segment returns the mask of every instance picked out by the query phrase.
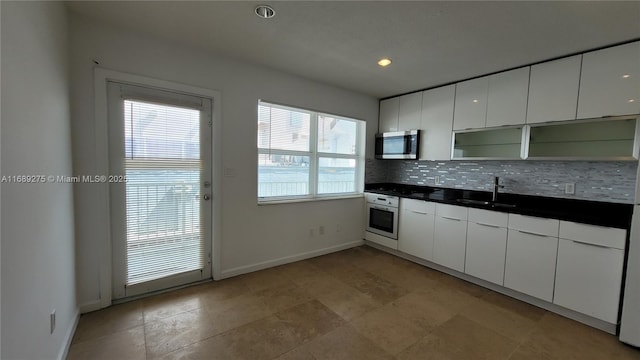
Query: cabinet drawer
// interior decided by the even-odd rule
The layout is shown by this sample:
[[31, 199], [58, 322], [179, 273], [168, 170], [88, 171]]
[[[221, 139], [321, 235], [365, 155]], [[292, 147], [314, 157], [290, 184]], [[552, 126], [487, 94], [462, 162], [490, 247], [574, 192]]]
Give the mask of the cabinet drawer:
[[605, 227], [571, 222], [567, 221], [560, 221], [560, 229], [559, 233], [560, 238], [596, 245], [596, 246], [609, 247], [624, 250], [625, 248], [626, 236], [626, 230], [622, 229]]
[[444, 204], [436, 204], [436, 215], [441, 217], [458, 220], [467, 220], [468, 214], [468, 208], [464, 207]]
[[542, 218], [513, 214], [509, 214], [508, 228], [528, 232], [539, 235], [543, 235], [557, 237], [559, 229], [559, 220]]
[[500, 212], [471, 208], [469, 208], [468, 213], [468, 220], [476, 223], [501, 227], [507, 227], [508, 223], [508, 214]]
[[421, 200], [408, 199], [404, 198], [401, 201], [401, 209], [404, 210], [414, 212], [420, 214], [435, 214], [435, 203]]

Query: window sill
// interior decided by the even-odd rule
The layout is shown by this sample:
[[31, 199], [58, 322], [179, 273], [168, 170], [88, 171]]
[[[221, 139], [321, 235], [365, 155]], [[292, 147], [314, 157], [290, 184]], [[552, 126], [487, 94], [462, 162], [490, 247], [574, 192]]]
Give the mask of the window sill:
[[348, 199], [361, 198], [364, 196], [363, 193], [355, 193], [357, 194], [341, 195], [333, 195], [323, 196], [304, 198], [294, 198], [282, 199], [258, 200], [258, 206], [267, 205], [287, 204], [294, 203], [311, 202], [331, 200], [339, 200]]

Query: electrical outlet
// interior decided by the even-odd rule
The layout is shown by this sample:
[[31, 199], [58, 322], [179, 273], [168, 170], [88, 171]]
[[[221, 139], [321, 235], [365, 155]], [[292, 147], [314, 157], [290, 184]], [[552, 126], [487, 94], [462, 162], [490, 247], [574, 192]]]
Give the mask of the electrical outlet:
[[319, 232], [318, 230], [319, 235], [324, 235], [325, 231], [325, 227], [322, 225], [320, 226], [319, 227]]
[[566, 183], [565, 186], [565, 194], [575, 194], [575, 183]]
[[439, 176], [435, 176], [435, 185], [439, 185], [440, 183], [440, 178]]
[[50, 334], [54, 334], [53, 333], [55, 329], [56, 323], [56, 312], [57, 311], [53, 310], [50, 315]]

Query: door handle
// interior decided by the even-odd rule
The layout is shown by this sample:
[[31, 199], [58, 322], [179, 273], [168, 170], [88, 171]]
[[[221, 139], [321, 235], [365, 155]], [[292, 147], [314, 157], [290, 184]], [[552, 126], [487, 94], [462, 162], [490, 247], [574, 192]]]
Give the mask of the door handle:
[[203, 197], [204, 200], [207, 201], [211, 199], [209, 198], [211, 198], [209, 194], [204, 194]]

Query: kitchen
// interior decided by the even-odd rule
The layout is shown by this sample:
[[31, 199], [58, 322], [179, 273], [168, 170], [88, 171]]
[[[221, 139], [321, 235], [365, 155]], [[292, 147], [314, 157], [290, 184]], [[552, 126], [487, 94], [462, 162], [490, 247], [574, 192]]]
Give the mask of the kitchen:
[[[35, 134], [59, 135], [54, 143], [73, 143], [73, 151], [61, 148], [58, 158], [70, 160], [60, 168], [73, 168], [71, 175], [96, 175], [105, 154], [96, 115], [99, 109], [93, 93], [96, 66], [221, 91], [223, 128], [216, 145], [218, 183], [224, 191], [214, 194], [221, 209], [214, 246], [213, 278], [222, 279], [306, 258], [361, 245], [364, 226], [364, 200], [359, 198], [272, 205], [256, 205], [257, 180], [254, 142], [256, 130], [255, 109], [258, 99], [345, 115], [366, 121], [365, 184], [396, 183], [490, 191], [494, 176], [500, 177], [499, 199], [513, 193], [564, 197], [566, 184], [574, 183], [574, 198], [633, 204], [637, 161], [518, 160], [522, 143], [516, 156], [506, 160], [404, 161], [374, 160], [374, 139], [378, 129], [379, 100], [499, 72], [629, 42], [638, 39], [635, 4], [583, 9], [570, 24], [576, 29], [570, 41], [552, 46], [550, 37], [544, 51], [528, 58], [517, 33], [509, 41], [500, 26], [490, 27], [488, 36], [506, 43], [475, 69], [469, 69], [471, 61], [455, 64], [457, 71], [416, 76], [415, 68], [390, 80], [408, 61], [392, 53], [372, 55], [334, 43], [335, 48], [368, 62], [338, 60], [337, 74], [324, 67], [315, 68], [305, 61], [289, 61], [281, 68], [236, 61], [252, 51], [242, 49], [220, 55], [219, 50], [202, 50], [202, 38], [190, 37], [196, 43], [182, 43], [180, 24], [171, 19], [178, 12], [202, 14], [203, 22], [216, 15], [212, 25], [226, 24], [223, 14], [237, 14], [242, 10], [251, 13], [256, 4], [221, 4], [218, 11], [197, 8], [215, 4], [193, 4], [190, 12], [170, 4], [155, 4], [155, 15], [169, 25], [157, 34], [133, 20], [146, 20], [145, 8], [132, 5], [123, 13], [104, 2], [71, 4], [72, 11], [55, 9], [54, 34], [69, 32], [69, 53], [62, 51], [55, 62], [38, 63], [64, 79], [65, 64], [69, 64], [70, 77], [67, 101], [71, 104], [66, 122], [71, 138], [33, 126], [13, 133], [17, 139]], [[10, 224], [49, 224], [45, 221], [24, 221], [48, 208], [61, 217], [60, 204], [28, 188], [3, 188], [3, 195], [14, 193], [16, 204], [41, 204], [37, 209], [13, 216], [3, 211], [3, 351], [30, 348], [35, 357], [47, 357], [61, 348], [78, 312], [91, 312], [106, 306], [110, 272], [104, 269], [108, 229], [105, 190], [97, 185], [75, 184], [68, 216], [55, 224], [73, 223], [54, 237], [71, 249], [64, 251], [63, 260], [42, 256], [54, 264], [47, 265], [25, 253], [23, 247], [9, 248]], [[486, 10], [437, 3], [424, 17], [435, 26], [457, 23], [474, 24], [477, 12], [503, 14], [502, 10], [489, 3]], [[3, 2], [3, 30], [10, 25], [21, 31], [3, 31], [3, 49], [6, 34], [35, 32], [29, 6], [7, 5]], [[376, 6], [362, 14], [355, 4], [348, 4], [340, 15], [331, 7], [312, 10], [311, 3], [298, 4], [302, 23], [312, 23], [315, 16], [327, 19], [373, 15]], [[29, 263], [38, 268], [22, 270], [26, 273], [46, 274], [49, 283], [60, 291], [49, 291], [55, 298], [47, 299], [41, 290], [20, 287], [30, 278], [8, 274], [5, 267], [16, 266], [21, 269]], [[533, 22], [548, 18], [549, 24], [559, 23], [577, 10], [565, 4], [550, 12], [527, 5], [526, 12]], [[263, 44], [276, 40], [266, 22], [246, 25], [263, 36]], [[407, 21], [407, 25], [421, 23], [421, 16], [407, 5], [396, 8], [402, 19], [418, 16], [415, 22]], [[343, 77], [359, 87], [356, 91], [324, 84]], [[609, 13], [606, 28], [614, 34], [603, 38], [604, 29], [592, 29], [602, 13]], [[353, 37], [374, 47], [385, 38], [384, 33], [364, 41], [356, 28]], [[11, 53], [35, 61], [48, 56], [30, 57], [22, 51], [16, 38]], [[56, 309], [58, 327], [49, 338], [49, 313]], [[7, 10], [27, 17], [21, 22], [4, 22]], [[395, 61], [386, 69], [379, 69], [374, 62], [386, 55]], [[434, 52], [453, 54], [451, 59], [463, 58], [454, 45]], [[37, 299], [38, 312], [21, 306], [24, 298]], [[379, 14], [394, 14], [395, 3], [380, 4]], [[481, 53], [471, 38], [464, 47], [479, 57]], [[21, 226], [17, 238], [28, 237], [23, 232], [36, 231], [39, 227]], [[6, 161], [3, 154], [3, 173], [21, 168]], [[276, 20], [289, 11], [284, 3], [276, 7]], [[318, 32], [302, 28], [301, 35], [315, 40]], [[276, 23], [283, 38], [292, 24]], [[277, 54], [254, 44], [263, 58]], [[349, 75], [361, 67], [366, 73], [356, 80]], [[451, 143], [450, 134], [428, 143]], [[24, 343], [29, 339], [46, 345], [31, 348]], [[12, 337], [11, 327], [30, 336]], [[47, 334], [36, 333], [46, 319]], [[215, 28], [211, 34], [230, 34], [223, 28]], [[527, 17], [512, 9], [514, 17], [525, 21]], [[44, 164], [55, 164], [43, 150]], [[39, 89], [39, 81], [32, 79], [30, 90]], [[434, 67], [441, 62], [436, 56], [427, 66]], [[464, 21], [452, 21], [447, 15], [461, 16]], [[65, 45], [58, 37], [50, 43]], [[376, 83], [386, 90], [371, 90]], [[62, 85], [55, 93], [67, 93]], [[451, 148], [438, 146], [450, 155]], [[31, 320], [22, 322], [19, 316], [27, 316]], [[48, 47], [35, 47], [47, 54]], [[323, 224], [327, 233], [318, 235]], [[326, 36], [341, 38], [332, 32]]]

